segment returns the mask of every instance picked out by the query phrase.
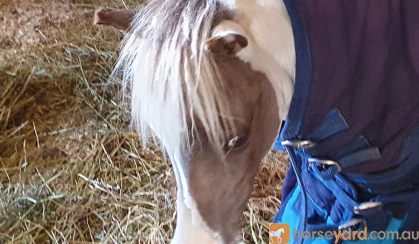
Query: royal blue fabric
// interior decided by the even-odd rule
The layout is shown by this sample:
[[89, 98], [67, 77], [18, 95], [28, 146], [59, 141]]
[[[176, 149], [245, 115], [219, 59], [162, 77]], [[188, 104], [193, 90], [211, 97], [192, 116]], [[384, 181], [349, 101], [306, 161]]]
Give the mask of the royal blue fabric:
[[[285, 208], [282, 213], [280, 213], [281, 217], [277, 216], [275, 219], [275, 222], [279, 222], [282, 221], [281, 218], [287, 221], [283, 221], [291, 226], [298, 226], [299, 212], [291, 208]], [[397, 231], [401, 229], [403, 221], [398, 219], [392, 218], [394, 219], [389, 220], [387, 226], [382, 229], [384, 230], [393, 231]], [[396, 243], [396, 240], [390, 240], [377, 240], [376, 241], [370, 240], [368, 242], [364, 241], [363, 242], [359, 241], [346, 241], [343, 243], [348, 244], [369, 243], [374, 244], [391, 244]], [[300, 192], [297, 187], [289, 196], [286, 202], [287, 206], [298, 204], [297, 201]], [[310, 240], [306, 240], [303, 244], [309, 244], [313, 243], [317, 244], [334, 242], [334, 240], [318, 239], [312, 239]], [[295, 240], [293, 235], [291, 235], [290, 244], [298, 240]], [[407, 241], [402, 243], [408, 243]], [[407, 230], [412, 230], [411, 228]]]
[[[419, 229], [418, 209], [411, 208], [419, 199], [414, 199], [415, 194], [399, 194], [419, 191], [419, 1], [371, 0], [332, 1], [328, 0], [284, 0], [293, 25], [296, 53], [296, 77], [294, 93], [289, 114], [276, 145], [285, 140], [310, 140], [317, 144], [311, 148], [286, 148], [292, 155], [292, 166], [287, 175], [283, 192], [283, 205], [275, 220], [281, 222], [300, 223], [293, 228], [307, 228], [316, 224], [338, 225], [354, 216], [353, 206], [360, 203], [377, 199], [381, 196], [401, 196], [397, 204], [390, 202], [385, 204], [386, 217], [381, 213], [371, 216], [382, 221], [369, 220], [373, 226], [379, 227], [394, 218], [404, 218], [408, 215], [413, 217], [409, 218], [409, 228]], [[308, 162], [310, 158], [332, 160], [341, 164], [342, 172], [336, 172], [337, 168], [328, 168], [327, 172]], [[304, 221], [285, 219], [291, 208], [289, 201], [291, 193], [298, 194], [293, 198], [292, 209], [300, 208], [299, 218], [304, 214]]]

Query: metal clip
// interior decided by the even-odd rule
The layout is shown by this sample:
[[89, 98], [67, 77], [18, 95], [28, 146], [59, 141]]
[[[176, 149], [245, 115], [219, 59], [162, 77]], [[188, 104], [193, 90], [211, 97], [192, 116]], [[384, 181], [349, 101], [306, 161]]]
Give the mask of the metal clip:
[[369, 209], [377, 208], [381, 208], [385, 205], [383, 203], [379, 202], [366, 202], [359, 204], [360, 205], [354, 207], [354, 213], [357, 214], [361, 214], [362, 211], [371, 210]]
[[[352, 229], [355, 231], [360, 229], [361, 225], [362, 226], [365, 228], [367, 227], [367, 223], [365, 219], [359, 218], [354, 218], [343, 224], [338, 227], [339, 230], [345, 230]], [[352, 228], [356, 227], [358, 228], [354, 229]]]
[[300, 149], [304, 149], [311, 148], [317, 145], [313, 142], [308, 140], [284, 140], [286, 141], [282, 141], [281, 144], [283, 146], [296, 148]]
[[319, 164], [325, 166], [331, 166], [335, 168], [336, 172], [341, 172], [342, 170], [342, 168], [339, 163], [336, 162], [332, 160], [325, 160], [314, 158], [308, 158], [308, 162], [312, 164]]

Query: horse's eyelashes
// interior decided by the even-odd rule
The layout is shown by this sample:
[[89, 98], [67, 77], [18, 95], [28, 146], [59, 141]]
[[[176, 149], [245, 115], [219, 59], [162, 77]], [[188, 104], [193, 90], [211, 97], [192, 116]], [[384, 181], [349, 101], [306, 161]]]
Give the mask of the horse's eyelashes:
[[231, 150], [234, 149], [239, 148], [246, 144], [248, 137], [248, 132], [244, 132], [246, 133], [242, 133], [239, 135], [235, 136], [229, 140], [228, 141], [224, 147], [224, 148], [226, 152]]
[[236, 142], [240, 140], [239, 136], [236, 136], [234, 137], [229, 141], [227, 145], [229, 148], [233, 148], [236, 144]]

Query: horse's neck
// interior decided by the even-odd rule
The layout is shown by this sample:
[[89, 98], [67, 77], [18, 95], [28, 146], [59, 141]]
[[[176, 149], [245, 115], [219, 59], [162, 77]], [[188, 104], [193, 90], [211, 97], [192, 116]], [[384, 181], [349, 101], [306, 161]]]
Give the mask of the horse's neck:
[[240, 52], [238, 56], [244, 61], [250, 63], [255, 70], [263, 72], [272, 83], [277, 94], [280, 115], [282, 119], [286, 118], [290, 105], [293, 92], [295, 76], [295, 52], [293, 32], [289, 16], [283, 1], [273, 0], [234, 0], [232, 6], [237, 12], [237, 17], [236, 21], [246, 30], [250, 38], [249, 47]]

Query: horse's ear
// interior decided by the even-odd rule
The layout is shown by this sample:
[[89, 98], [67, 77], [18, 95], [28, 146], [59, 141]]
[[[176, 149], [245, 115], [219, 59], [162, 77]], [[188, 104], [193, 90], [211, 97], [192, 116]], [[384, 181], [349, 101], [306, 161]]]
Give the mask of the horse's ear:
[[113, 9], [101, 8], [95, 11], [94, 22], [95, 25], [107, 25], [124, 31], [128, 30], [133, 19], [136, 13], [136, 11], [132, 10], [121, 10]]
[[231, 20], [225, 20], [220, 22], [217, 26], [215, 26], [212, 32], [212, 36], [205, 44], [205, 49], [209, 52], [214, 54], [227, 55], [235, 55], [248, 45], [248, 40], [245, 35], [245, 30], [237, 23]]
[[248, 45], [248, 41], [247, 38], [240, 34], [234, 33], [226, 33], [223, 35], [218, 35], [214, 37], [207, 41], [205, 45], [205, 49], [209, 52], [218, 55], [235, 55]]

